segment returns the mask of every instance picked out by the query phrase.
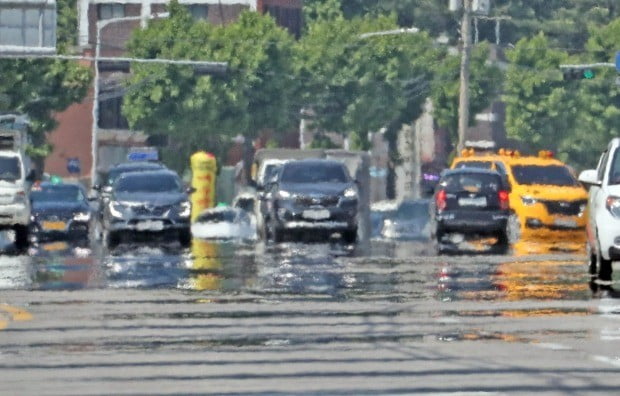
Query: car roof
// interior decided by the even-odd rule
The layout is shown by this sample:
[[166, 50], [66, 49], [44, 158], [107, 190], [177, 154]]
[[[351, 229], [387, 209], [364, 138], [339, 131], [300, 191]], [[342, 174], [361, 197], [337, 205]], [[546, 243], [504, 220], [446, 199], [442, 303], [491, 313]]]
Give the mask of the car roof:
[[111, 167], [110, 170], [117, 170], [137, 168], [142, 168], [163, 169], [167, 168], [163, 164], [158, 162], [142, 161], [136, 161], [134, 162], [126, 162], [117, 164]]
[[152, 176], [171, 175], [175, 177], [179, 178], [179, 176], [175, 171], [165, 168], [160, 169], [148, 170], [141, 170], [124, 172], [117, 180], [138, 176]]
[[441, 176], [448, 176], [458, 174], [478, 174], [495, 175], [501, 177], [502, 176], [498, 171], [473, 167], [464, 167], [466, 168], [448, 169], [443, 171]]
[[288, 166], [303, 164], [303, 165], [322, 164], [338, 164], [344, 166], [344, 163], [340, 161], [332, 159], [322, 159], [310, 158], [312, 159], [307, 159], [293, 160], [289, 161], [282, 165], [285, 167]]

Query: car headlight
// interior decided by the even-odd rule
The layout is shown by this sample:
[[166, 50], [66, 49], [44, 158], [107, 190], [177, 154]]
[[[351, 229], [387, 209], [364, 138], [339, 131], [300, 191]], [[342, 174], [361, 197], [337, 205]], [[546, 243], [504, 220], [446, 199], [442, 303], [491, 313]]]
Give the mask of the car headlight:
[[91, 213], [89, 212], [77, 212], [79, 213], [75, 213], [73, 219], [75, 221], [82, 222], [86, 222], [90, 221], [91, 217]]
[[614, 196], [609, 196], [606, 200], [606, 207], [609, 212], [615, 217], [619, 217], [620, 219], [620, 197]]
[[124, 207], [123, 205], [117, 202], [110, 202], [108, 208], [109, 206], [109, 211], [112, 217], [121, 218], [123, 217]]
[[289, 192], [284, 190], [280, 190], [279, 192], [278, 190], [278, 197], [283, 199], [287, 199], [292, 197], [294, 195]]
[[521, 196], [522, 203], [526, 206], [531, 206], [537, 203], [538, 201], [534, 198], [530, 196]]
[[344, 197], [347, 198], [357, 198], [357, 194], [358, 196], [356, 189], [352, 187], [348, 188], [344, 191]]
[[182, 217], [189, 217], [191, 214], [191, 204], [189, 201], [185, 201], [185, 202], [180, 203], [179, 212], [179, 216]]

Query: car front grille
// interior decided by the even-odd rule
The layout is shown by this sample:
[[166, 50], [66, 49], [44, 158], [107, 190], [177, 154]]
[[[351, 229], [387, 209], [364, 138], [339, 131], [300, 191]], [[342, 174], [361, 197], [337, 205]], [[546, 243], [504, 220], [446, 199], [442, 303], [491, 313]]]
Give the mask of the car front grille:
[[167, 206], [149, 206], [144, 205], [138, 206], [133, 208], [134, 214], [138, 216], [162, 216], [171, 209], [171, 206], [165, 205]]
[[586, 205], [587, 201], [583, 200], [577, 201], [541, 201], [545, 206], [549, 214], [556, 215], [560, 215], [575, 216], [580, 214], [582, 205]]
[[297, 204], [305, 206], [320, 206], [327, 207], [334, 206], [338, 205], [339, 200], [339, 196], [323, 196], [317, 197], [301, 196], [296, 199]]

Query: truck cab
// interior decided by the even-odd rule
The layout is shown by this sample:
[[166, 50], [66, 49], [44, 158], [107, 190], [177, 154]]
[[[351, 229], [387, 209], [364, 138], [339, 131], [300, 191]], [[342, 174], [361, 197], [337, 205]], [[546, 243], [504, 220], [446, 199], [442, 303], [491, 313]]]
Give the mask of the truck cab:
[[28, 123], [24, 116], [13, 114], [0, 115], [0, 230], [12, 229], [15, 233], [15, 244], [19, 249], [27, 246], [29, 238], [28, 232], [31, 214], [29, 195], [31, 184], [34, 180], [34, 172], [31, 168], [31, 163], [25, 151], [27, 136]]

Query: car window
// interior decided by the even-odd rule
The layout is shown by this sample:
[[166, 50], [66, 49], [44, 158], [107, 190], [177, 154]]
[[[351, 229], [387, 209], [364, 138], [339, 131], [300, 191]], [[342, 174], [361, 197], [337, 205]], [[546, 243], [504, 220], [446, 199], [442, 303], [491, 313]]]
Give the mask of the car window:
[[199, 222], [209, 223], [230, 222], [234, 222], [236, 217], [236, 212], [231, 210], [227, 210], [223, 211], [218, 211], [206, 213], [199, 216], [197, 220]]
[[608, 160], [609, 152], [606, 150], [601, 156], [598, 163], [597, 170], [597, 179], [601, 181], [603, 181], [607, 164]]
[[465, 173], [445, 175], [439, 183], [440, 188], [449, 193], [454, 193], [466, 191], [473, 193], [498, 192], [502, 189], [502, 182], [499, 175], [487, 174]]
[[567, 167], [559, 165], [551, 165], [547, 166], [535, 165], [514, 165], [512, 167], [513, 175], [517, 183], [524, 185], [541, 185], [564, 186], [577, 186], [578, 182]]
[[492, 162], [488, 161], [463, 161], [465, 162], [460, 162], [456, 164], [456, 169], [470, 168], [487, 169], [491, 169], [492, 167]]
[[0, 157], [0, 180], [4, 180], [13, 181], [17, 180], [21, 178], [21, 172], [19, 160], [17, 157]]
[[33, 202], [79, 202], [85, 200], [84, 194], [80, 188], [76, 186], [71, 186], [65, 185], [63, 186], [45, 186], [31, 191], [30, 197]]
[[181, 185], [179, 179], [172, 175], [158, 175], [139, 174], [135, 175], [127, 176], [118, 179], [115, 185], [115, 191], [127, 193], [137, 193], [144, 192], [148, 193], [169, 192], [179, 192], [181, 189]]
[[306, 164], [308, 163], [297, 163], [284, 166], [281, 177], [281, 181], [285, 183], [345, 183], [349, 180], [345, 169], [342, 164], [330, 163]]
[[[615, 150], [614, 156], [612, 161], [609, 167], [609, 178], [608, 185], [616, 185], [620, 184], [620, 159], [619, 150]], [[601, 174], [604, 175], [605, 173], [605, 165], [607, 162], [607, 158], [605, 158], [605, 162], [602, 166], [602, 170]], [[599, 180], [603, 180], [603, 176], [599, 176]]]

